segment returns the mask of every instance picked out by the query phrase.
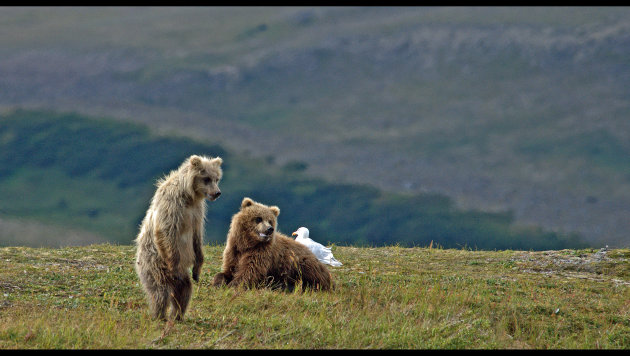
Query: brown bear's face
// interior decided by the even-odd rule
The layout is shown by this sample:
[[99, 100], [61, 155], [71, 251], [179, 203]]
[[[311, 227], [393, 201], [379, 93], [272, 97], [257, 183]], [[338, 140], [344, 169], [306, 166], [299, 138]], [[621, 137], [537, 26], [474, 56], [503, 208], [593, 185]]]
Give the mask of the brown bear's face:
[[222, 176], [222, 171], [221, 166], [222, 160], [220, 157], [209, 159], [205, 157], [195, 156], [191, 156], [190, 160], [191, 168], [194, 173], [193, 189], [197, 197], [201, 198], [205, 198], [212, 201], [216, 200], [221, 194], [218, 184]]
[[267, 242], [273, 239], [277, 224], [277, 217], [279, 214], [279, 208], [275, 206], [270, 207], [263, 204], [257, 203], [247, 197], [243, 201], [241, 206], [240, 217], [241, 224], [249, 236], [261, 242]]
[[[254, 227], [253, 228], [253, 233], [262, 241], [267, 241], [272, 239], [275, 228], [275, 221], [267, 217], [257, 216], [253, 220]], [[262, 213], [258, 215], [263, 215]]]

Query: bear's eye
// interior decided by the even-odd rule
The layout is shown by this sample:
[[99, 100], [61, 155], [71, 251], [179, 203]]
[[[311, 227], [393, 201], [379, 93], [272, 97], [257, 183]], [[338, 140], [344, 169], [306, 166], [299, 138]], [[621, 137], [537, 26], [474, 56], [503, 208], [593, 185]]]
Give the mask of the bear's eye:
[[260, 217], [258, 217], [255, 219], [256, 223], [261, 223], [263, 219]]
[[205, 184], [209, 184], [211, 180], [209, 177], [205, 177], [203, 180], [203, 181]]

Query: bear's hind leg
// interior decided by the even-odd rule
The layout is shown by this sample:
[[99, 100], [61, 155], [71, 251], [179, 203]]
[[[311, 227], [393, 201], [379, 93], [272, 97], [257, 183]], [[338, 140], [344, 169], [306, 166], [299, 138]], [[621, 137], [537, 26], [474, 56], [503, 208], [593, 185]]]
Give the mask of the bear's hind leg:
[[169, 296], [168, 289], [164, 286], [159, 286], [155, 285], [147, 288], [147, 292], [149, 299], [150, 309], [152, 317], [156, 319], [162, 320], [166, 320], [166, 310], [168, 306]]
[[172, 282], [172, 293], [170, 296], [170, 301], [172, 308], [171, 314], [171, 318], [178, 321], [182, 320], [187, 308], [192, 295], [192, 283], [190, 278], [187, 273], [185, 274], [176, 276]]
[[167, 286], [162, 283], [156, 281], [151, 270], [139, 268], [138, 273], [144, 291], [146, 295], [152, 317], [161, 320], [165, 320], [166, 309], [168, 308], [169, 295]]

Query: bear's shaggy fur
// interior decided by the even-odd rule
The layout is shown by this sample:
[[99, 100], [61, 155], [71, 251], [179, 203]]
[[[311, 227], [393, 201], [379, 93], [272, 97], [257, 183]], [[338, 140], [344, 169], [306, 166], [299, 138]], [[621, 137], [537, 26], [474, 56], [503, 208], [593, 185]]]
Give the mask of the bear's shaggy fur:
[[309, 249], [285, 235], [277, 231], [277, 220], [280, 210], [277, 206], [268, 206], [256, 202], [249, 198], [243, 198], [239, 212], [234, 215], [232, 219], [223, 256], [222, 272], [215, 275], [213, 283], [217, 287], [226, 284], [231, 287], [240, 285], [247, 288], [258, 287], [270, 287], [276, 289], [294, 290], [295, 284], [301, 281], [303, 290], [307, 288], [326, 290], [332, 289], [331, 275], [328, 270], [315, 256]]
[[206, 206], [205, 199], [216, 200], [221, 193], [218, 186], [219, 181], [222, 177], [221, 157], [211, 158], [203, 156], [192, 155], [183, 162], [179, 168], [157, 182], [157, 188], [135, 241], [137, 246], [135, 268], [147, 297], [153, 317], [165, 320], [167, 308], [171, 305], [171, 318], [181, 320], [187, 308], [192, 292], [192, 285], [188, 269], [192, 266], [192, 277], [197, 282], [204, 259], [202, 251]]

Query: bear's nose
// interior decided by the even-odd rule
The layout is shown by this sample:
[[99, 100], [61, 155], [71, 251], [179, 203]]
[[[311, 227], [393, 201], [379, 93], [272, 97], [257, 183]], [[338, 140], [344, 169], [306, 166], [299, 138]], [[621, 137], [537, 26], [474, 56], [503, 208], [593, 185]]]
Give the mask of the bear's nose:
[[221, 195], [221, 191], [218, 191], [214, 194], [215, 198], [217, 198]]
[[269, 227], [266, 231], [267, 236], [268, 235], [272, 233], [273, 233], [274, 229], [273, 227]]

